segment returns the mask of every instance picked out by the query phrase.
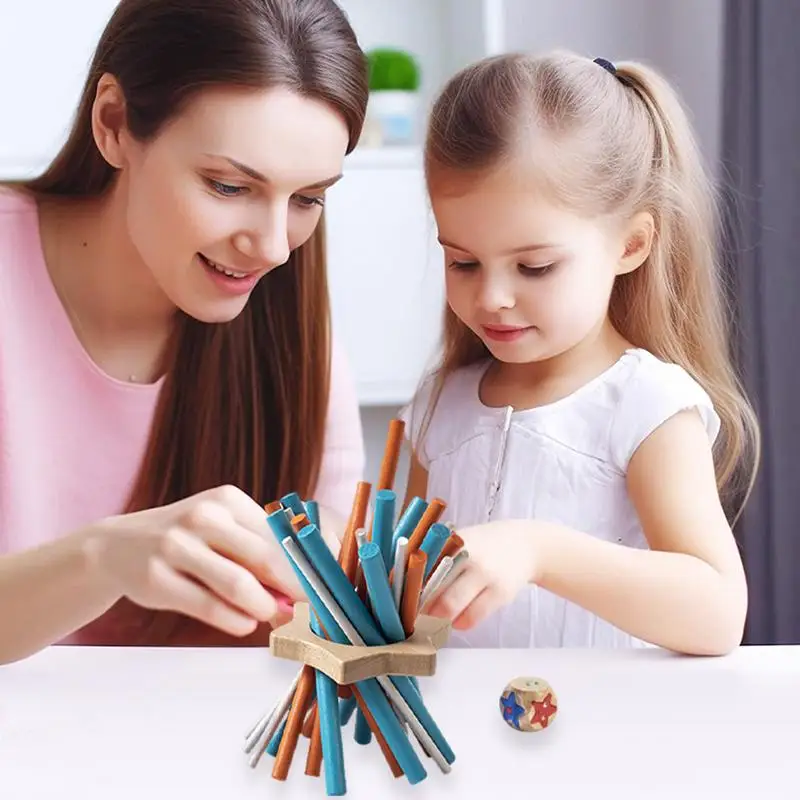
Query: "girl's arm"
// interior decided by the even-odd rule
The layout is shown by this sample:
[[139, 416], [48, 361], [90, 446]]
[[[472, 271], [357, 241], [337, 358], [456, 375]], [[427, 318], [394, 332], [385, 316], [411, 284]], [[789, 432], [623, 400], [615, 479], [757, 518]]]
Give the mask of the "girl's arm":
[[500, 521], [458, 530], [471, 554], [465, 571], [437, 599], [429, 611], [453, 619], [455, 628], [471, 628], [507, 603], [528, 583], [536, 584], [584, 608], [638, 638], [674, 651], [702, 655], [723, 655], [741, 643], [747, 608], [747, 587], [742, 561], [719, 500], [708, 435], [696, 413], [687, 410], [670, 418], [645, 439], [628, 463], [628, 489], [651, 550], [639, 549], [599, 539], [564, 526], [536, 520]]
[[628, 469], [628, 491], [651, 549], [641, 550], [601, 540], [561, 526], [538, 522], [520, 523], [529, 527], [535, 551], [533, 582], [571, 601], [636, 637], [673, 650], [701, 655], [723, 655], [741, 643], [747, 610], [747, 584], [739, 552], [719, 500], [708, 437], [697, 414], [688, 410], [671, 418], [650, 435], [635, 452]]
[[742, 561], [719, 499], [708, 436], [697, 413], [689, 410], [675, 415], [653, 432], [640, 446], [628, 464], [628, 493], [638, 514], [651, 550], [640, 550], [608, 542], [559, 526], [531, 522], [537, 554], [534, 581], [539, 585], [591, 611], [634, 636], [669, 649], [696, 654], [725, 654], [741, 643], [747, 610], [747, 585]]

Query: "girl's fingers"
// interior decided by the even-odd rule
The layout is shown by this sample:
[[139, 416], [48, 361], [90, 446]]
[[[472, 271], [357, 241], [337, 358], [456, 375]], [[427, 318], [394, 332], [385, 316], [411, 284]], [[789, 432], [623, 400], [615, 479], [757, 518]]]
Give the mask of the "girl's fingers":
[[278, 610], [277, 601], [252, 573], [245, 568], [214, 551], [200, 539], [188, 534], [173, 536], [165, 559], [173, 569], [184, 574], [205, 586], [226, 604], [253, 619], [266, 621], [274, 618]]
[[489, 587], [484, 589], [453, 621], [453, 627], [460, 630], [466, 630], [475, 627], [503, 606], [502, 597], [494, 588]]
[[434, 616], [438, 616], [453, 620], [459, 616], [478, 596], [487, 586], [486, 578], [481, 571], [467, 566], [448, 587], [443, 590], [433, 603], [429, 613]]
[[253, 632], [257, 626], [257, 621], [226, 603], [210, 591], [192, 580], [188, 577], [177, 572], [165, 562], [156, 562], [153, 568], [154, 585], [159, 596], [158, 605], [196, 619], [212, 627], [234, 636], [245, 636]]

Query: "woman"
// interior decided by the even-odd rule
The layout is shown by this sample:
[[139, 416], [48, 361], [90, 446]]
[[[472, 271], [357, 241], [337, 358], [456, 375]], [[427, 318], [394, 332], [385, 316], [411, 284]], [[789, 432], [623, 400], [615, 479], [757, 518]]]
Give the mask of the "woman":
[[357, 402], [346, 366], [329, 340], [329, 314], [321, 218], [325, 190], [340, 177], [344, 158], [360, 137], [367, 97], [365, 63], [353, 32], [334, 0], [122, 0], [99, 41], [69, 139], [43, 176], [0, 191], [0, 552], [0, 662], [16, 661], [56, 641], [117, 644], [266, 642], [272, 624], [286, 617], [280, 595], [301, 596], [288, 562], [266, 526], [263, 505], [291, 491], [318, 500], [332, 547], [364, 463]]

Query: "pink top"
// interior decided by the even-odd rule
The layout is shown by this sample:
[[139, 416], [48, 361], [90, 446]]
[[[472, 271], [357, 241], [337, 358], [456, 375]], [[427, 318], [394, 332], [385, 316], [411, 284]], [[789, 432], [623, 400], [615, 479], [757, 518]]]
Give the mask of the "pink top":
[[[81, 345], [50, 280], [42, 252], [36, 205], [32, 199], [0, 188], [0, 553], [30, 548], [122, 510], [143, 454], [161, 383], [140, 386], [115, 380], [100, 370]], [[313, 499], [346, 517], [349, 513], [356, 484], [363, 476], [364, 452], [358, 402], [346, 359], [340, 349], [334, 346], [327, 430], [321, 476]]]

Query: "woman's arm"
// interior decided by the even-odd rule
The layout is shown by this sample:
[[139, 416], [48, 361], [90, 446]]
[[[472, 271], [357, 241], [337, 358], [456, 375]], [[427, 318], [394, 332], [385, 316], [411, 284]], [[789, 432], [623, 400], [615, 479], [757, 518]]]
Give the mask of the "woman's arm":
[[119, 590], [97, 568], [92, 535], [87, 529], [33, 549], [0, 557], [0, 664], [19, 660], [68, 635], [101, 615], [120, 598]]
[[535, 583], [591, 611], [638, 638], [681, 652], [712, 655], [728, 653], [741, 642], [747, 610], [747, 585], [741, 558], [719, 499], [707, 434], [698, 415], [688, 410], [669, 419], [644, 441], [631, 459], [628, 472], [628, 489], [651, 549], [640, 550], [608, 542], [559, 526], [531, 522], [538, 562]]
[[146, 609], [175, 611], [233, 636], [243, 637], [256, 633], [259, 623], [275, 621], [283, 612], [276, 595], [300, 598], [303, 590], [274, 537], [269, 535], [262, 507], [235, 486], [219, 486], [165, 506], [108, 518], [53, 543], [0, 558], [0, 662], [17, 660], [57, 641], [100, 616], [122, 597]]

